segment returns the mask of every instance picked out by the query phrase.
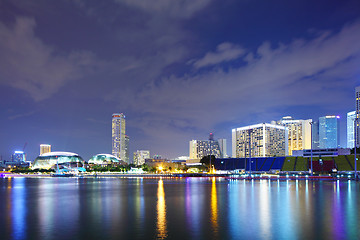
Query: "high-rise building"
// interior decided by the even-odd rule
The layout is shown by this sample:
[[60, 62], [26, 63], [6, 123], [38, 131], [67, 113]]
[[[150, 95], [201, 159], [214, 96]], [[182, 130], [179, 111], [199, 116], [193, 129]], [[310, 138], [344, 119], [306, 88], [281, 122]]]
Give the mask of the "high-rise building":
[[51, 152], [51, 145], [47, 144], [40, 144], [40, 155], [42, 155], [42, 154]]
[[[319, 121], [315, 121], [312, 123], [312, 149], [319, 149]], [[311, 148], [311, 147], [309, 148], [310, 150]]]
[[12, 162], [23, 163], [26, 161], [26, 154], [22, 151], [15, 151], [12, 156], [11, 158]]
[[227, 152], [227, 143], [226, 139], [218, 139], [218, 142], [220, 150], [220, 157], [222, 158], [226, 158], [228, 157]]
[[128, 163], [129, 163], [128, 159], [126, 156], [126, 145], [125, 124], [125, 115], [122, 113], [114, 113], [112, 116], [112, 154], [118, 158]]
[[285, 116], [287, 117], [284, 117], [280, 120], [276, 122], [276, 124], [284, 126], [288, 128], [288, 154], [291, 155], [293, 150], [297, 150], [310, 149], [311, 147], [311, 125], [312, 119], [302, 120], [296, 120], [289, 116]]
[[347, 113], [347, 148], [354, 148], [354, 122], [356, 114], [356, 111], [352, 111]]
[[146, 159], [150, 159], [150, 151], [146, 150], [136, 150], [138, 151], [134, 152], [134, 161], [133, 161], [135, 165], [140, 165], [144, 164]]
[[[355, 110], [356, 118], [359, 119], [360, 115], [360, 86], [357, 86], [355, 89]], [[360, 143], [360, 134], [359, 121], [357, 121], [356, 132], [356, 146], [359, 147]]]
[[128, 163], [130, 163], [129, 154], [129, 136], [127, 135], [125, 135], [125, 159], [124, 161]]
[[264, 123], [232, 129], [232, 155], [234, 158], [255, 157], [263, 157], [284, 156], [288, 155], [288, 129], [283, 126], [265, 123]]
[[319, 120], [319, 148], [321, 149], [336, 148], [340, 147], [340, 128], [339, 121], [340, 117], [339, 116], [335, 116], [331, 115], [333, 116], [328, 116], [320, 117]]
[[213, 155], [217, 158], [221, 157], [219, 143], [215, 140], [212, 139], [208, 140], [191, 140], [189, 143], [189, 158], [192, 159], [201, 159], [205, 156]]

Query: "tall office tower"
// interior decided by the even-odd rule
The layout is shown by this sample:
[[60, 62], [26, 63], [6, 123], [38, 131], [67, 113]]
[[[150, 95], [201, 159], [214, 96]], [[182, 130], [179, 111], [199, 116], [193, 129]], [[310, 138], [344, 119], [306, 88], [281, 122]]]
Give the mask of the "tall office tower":
[[313, 121], [312, 128], [312, 149], [319, 149], [319, 121], [315, 121], [314, 123]]
[[40, 155], [42, 155], [42, 154], [51, 152], [51, 145], [47, 144], [40, 144]]
[[354, 148], [354, 122], [356, 114], [356, 111], [352, 111], [347, 113], [347, 148]]
[[125, 115], [122, 113], [116, 113], [112, 115], [112, 154], [118, 158], [128, 163], [129, 163], [126, 159], [126, 148], [125, 127]]
[[150, 151], [146, 150], [136, 150], [138, 151], [134, 152], [134, 161], [133, 161], [135, 165], [140, 165], [144, 164], [146, 159], [150, 159]]
[[125, 162], [129, 163], [130, 165], [129, 152], [129, 136], [127, 135], [125, 135]]
[[212, 140], [191, 140], [189, 143], [189, 153], [190, 159], [201, 159], [205, 156], [213, 155], [217, 158], [221, 157], [219, 144], [218, 141]]
[[26, 154], [22, 151], [15, 151], [12, 156], [11, 158], [12, 162], [15, 162], [19, 163], [27, 161], [26, 160]]
[[220, 156], [221, 158], [225, 158], [229, 157], [227, 155], [227, 144], [226, 139], [218, 139], [218, 142], [220, 150]]
[[340, 116], [325, 116], [319, 118], [319, 148], [322, 149], [334, 148], [338, 148], [340, 144], [340, 137], [339, 120]]
[[232, 129], [232, 156], [236, 158], [251, 157], [263, 157], [284, 156], [288, 155], [288, 129], [283, 126], [265, 123], [264, 123]]
[[[359, 119], [360, 115], [360, 86], [357, 86], [355, 89], [355, 110], [356, 118]], [[356, 138], [355, 142], [357, 147], [359, 147], [360, 143], [360, 134], [359, 121], [357, 122], [356, 131]]]
[[287, 116], [285, 117], [284, 117], [280, 120], [276, 122], [276, 124], [284, 126], [288, 128], [288, 154], [291, 155], [293, 150], [297, 150], [310, 149], [311, 147], [311, 125], [312, 119], [302, 120], [296, 120], [291, 117], [292, 116]]

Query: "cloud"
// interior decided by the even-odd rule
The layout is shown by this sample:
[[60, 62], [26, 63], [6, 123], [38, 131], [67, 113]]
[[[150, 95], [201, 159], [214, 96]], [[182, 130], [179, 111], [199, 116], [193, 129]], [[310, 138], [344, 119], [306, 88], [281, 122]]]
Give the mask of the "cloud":
[[[132, 95], [126, 95], [129, 110], [143, 113], [142, 118], [146, 118], [146, 122], [139, 124], [145, 134], [160, 138], [153, 129], [164, 128], [169, 130], [167, 136], [172, 135], [170, 132], [185, 136], [208, 132], [224, 122], [239, 124], [249, 122], [252, 116], [271, 112], [278, 108], [305, 106], [317, 106], [323, 108], [329, 107], [333, 111], [343, 108], [343, 101], [351, 100], [353, 96], [348, 96], [348, 89], [353, 87], [356, 81], [355, 77], [360, 75], [360, 21], [344, 26], [342, 30], [336, 33], [316, 36], [309, 40], [297, 39], [288, 44], [279, 43], [277, 47], [272, 47], [267, 41], [260, 45], [256, 51], [250, 52], [242, 58], [247, 59], [247, 65], [225, 71], [220, 68], [191, 75], [165, 77], [159, 82], [147, 85], [144, 90]], [[277, 115], [273, 111], [273, 116]], [[262, 119], [258, 121], [266, 121]]]
[[204, 57], [198, 60], [194, 61], [193, 65], [195, 66], [193, 67], [199, 68], [213, 65], [229, 61], [236, 59], [245, 54], [245, 49], [241, 48], [241, 47], [231, 43], [225, 42], [217, 46], [217, 48], [215, 52], [211, 52], [207, 53]]
[[212, 0], [170, 0], [172, 1], [166, 0], [154, 0], [150, 1], [138, 0], [114, 0], [117, 2], [122, 3], [142, 9], [144, 11], [156, 14], [160, 14], [169, 16], [177, 18], [190, 18], [193, 14], [207, 6]]
[[34, 35], [34, 31], [36, 24], [35, 20], [31, 18], [18, 17], [11, 28], [0, 22], [0, 84], [8, 85], [15, 88], [23, 90], [28, 93], [34, 100], [39, 101], [48, 98], [62, 87], [69, 81], [83, 76], [87, 68], [94, 65], [94, 56], [89, 52], [72, 52], [69, 54], [57, 53], [55, 48], [47, 45]]

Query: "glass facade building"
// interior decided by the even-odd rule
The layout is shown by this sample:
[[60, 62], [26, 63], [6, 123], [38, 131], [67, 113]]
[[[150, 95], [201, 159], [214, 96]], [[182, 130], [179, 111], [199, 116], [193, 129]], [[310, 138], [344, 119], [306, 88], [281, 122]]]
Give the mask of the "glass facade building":
[[347, 113], [347, 148], [354, 148], [354, 122], [356, 114], [356, 112], [354, 111]]
[[61, 169], [62, 165], [73, 168], [76, 167], [83, 167], [84, 161], [78, 154], [69, 152], [51, 152], [49, 153], [45, 153], [41, 155], [36, 158], [33, 164], [32, 169], [55, 169], [57, 164]]
[[319, 148], [322, 149], [332, 148], [336, 148], [340, 147], [340, 136], [339, 121], [340, 117], [338, 116], [325, 116], [319, 118]]
[[277, 125], [265, 123], [261, 123], [263, 124], [259, 124], [233, 129], [232, 130], [232, 157], [236, 158], [257, 157], [263, 157], [284, 156], [288, 155], [288, 129], [284, 126]]

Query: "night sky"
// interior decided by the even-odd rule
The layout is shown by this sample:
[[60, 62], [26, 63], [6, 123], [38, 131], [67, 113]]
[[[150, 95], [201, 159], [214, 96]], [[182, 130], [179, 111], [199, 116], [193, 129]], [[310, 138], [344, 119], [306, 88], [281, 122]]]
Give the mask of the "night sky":
[[59, 1], [37, 0], [0, 0], [0, 153], [6, 161], [14, 150], [21, 150], [25, 143], [28, 160], [34, 160], [39, 153], [39, 143], [51, 143], [53, 151], [69, 151], [78, 153], [86, 160], [97, 153], [111, 153], [111, 114], [121, 112], [127, 116], [127, 134], [130, 138], [130, 160], [133, 151], [143, 149], [150, 150], [151, 155], [157, 154], [170, 158], [188, 154], [189, 141], [193, 139], [207, 139], [209, 132], [213, 132], [216, 138], [228, 138], [228, 154], [231, 154], [231, 128], [275, 120], [288, 115], [298, 119], [316, 119], [321, 116], [332, 114], [341, 116], [341, 145], [346, 146], [346, 113], [354, 109], [354, 87], [360, 84], [360, 0], [150, 0], [63, 0]]

